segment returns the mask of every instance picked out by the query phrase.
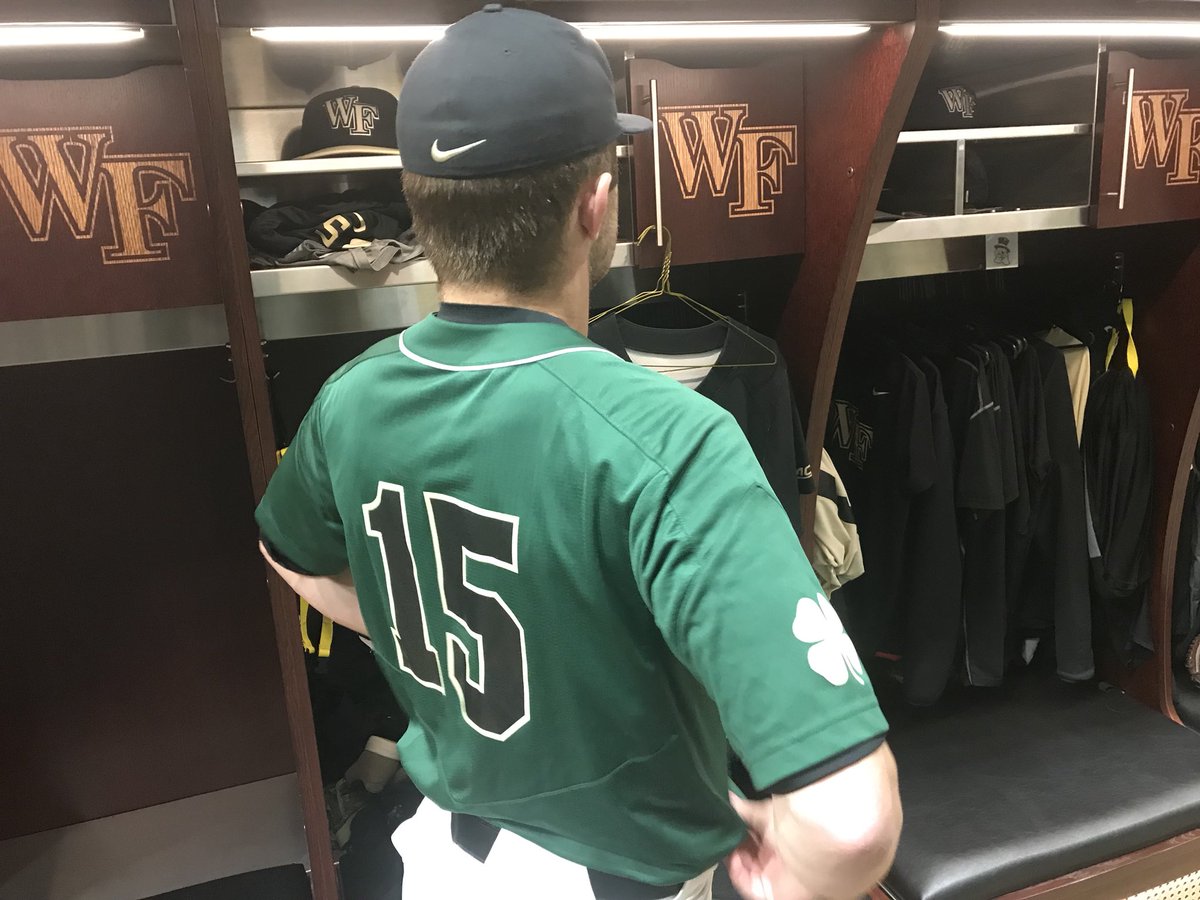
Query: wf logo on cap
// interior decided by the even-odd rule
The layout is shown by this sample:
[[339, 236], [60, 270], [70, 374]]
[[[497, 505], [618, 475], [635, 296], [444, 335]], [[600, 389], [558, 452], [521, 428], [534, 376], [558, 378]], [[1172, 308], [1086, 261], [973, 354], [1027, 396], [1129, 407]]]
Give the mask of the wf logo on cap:
[[311, 98], [305, 105], [299, 131], [288, 136], [282, 154], [289, 158], [307, 159], [336, 156], [369, 155], [396, 155], [396, 98], [387, 90], [365, 86], [352, 85], [325, 92]]
[[686, 199], [696, 199], [703, 179], [714, 198], [723, 198], [731, 192], [735, 199], [729, 204], [729, 218], [770, 215], [775, 211], [774, 197], [784, 193], [784, 167], [797, 165], [798, 127], [793, 125], [750, 126], [746, 123], [750, 116], [750, 104], [722, 104], [713, 106], [663, 107], [660, 111], [660, 121], [681, 192]]
[[152, 262], [171, 258], [166, 238], [179, 236], [175, 204], [196, 199], [191, 157], [188, 153], [111, 154], [112, 126], [87, 126], [70, 128], [0, 129], [0, 184], [30, 241], [41, 242], [49, 240], [56, 211], [74, 240], [93, 240], [102, 209], [106, 212], [112, 241], [102, 245], [101, 252], [104, 264]]
[[378, 107], [362, 103], [357, 95], [345, 94], [328, 99], [324, 104], [332, 129], [347, 129], [351, 135], [368, 136], [374, 133], [375, 126], [380, 117]]

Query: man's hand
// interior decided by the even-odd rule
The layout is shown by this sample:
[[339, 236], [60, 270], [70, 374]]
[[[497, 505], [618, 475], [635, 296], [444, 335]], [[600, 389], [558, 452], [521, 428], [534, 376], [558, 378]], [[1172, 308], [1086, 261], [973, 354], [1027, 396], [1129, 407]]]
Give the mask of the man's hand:
[[731, 796], [731, 804], [747, 824], [748, 836], [729, 857], [728, 866], [732, 882], [746, 900], [850, 900], [868, 891], [890, 868], [899, 837], [901, 816], [894, 760], [886, 744], [864, 759], [794, 793], [754, 802]]
[[816, 900], [816, 896], [790, 873], [778, 852], [771, 822], [770, 801], [756, 802], [743, 800], [731, 794], [730, 799], [734, 808], [747, 824], [747, 836], [728, 858], [727, 866], [732, 884], [746, 900]]
[[363, 635], [368, 634], [360, 609], [354, 582], [348, 570], [336, 576], [314, 576], [297, 573], [279, 564], [260, 540], [259, 545], [260, 552], [270, 565], [296, 593], [302, 597], [313, 607], [334, 621]]

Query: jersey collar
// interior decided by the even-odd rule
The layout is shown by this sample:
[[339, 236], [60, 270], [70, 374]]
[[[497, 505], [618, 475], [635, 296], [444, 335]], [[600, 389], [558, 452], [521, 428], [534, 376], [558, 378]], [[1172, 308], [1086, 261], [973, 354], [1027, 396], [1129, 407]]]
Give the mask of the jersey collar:
[[552, 324], [565, 324], [562, 319], [541, 311], [526, 308], [450, 302], [443, 301], [436, 315], [442, 320], [464, 324], [492, 324], [540, 322]]
[[532, 364], [569, 354], [588, 352], [609, 353], [560, 321], [547, 316], [552, 321], [506, 320], [489, 323], [469, 324], [448, 319], [440, 314], [427, 317], [401, 334], [398, 339], [400, 352], [412, 361], [423, 366], [444, 371], [483, 371]]

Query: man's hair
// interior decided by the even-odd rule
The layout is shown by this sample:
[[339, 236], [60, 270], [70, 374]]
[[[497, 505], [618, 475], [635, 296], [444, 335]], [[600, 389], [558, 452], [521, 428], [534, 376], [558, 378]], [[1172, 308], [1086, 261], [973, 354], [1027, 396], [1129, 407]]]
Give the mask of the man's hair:
[[504, 176], [469, 179], [436, 178], [409, 172], [403, 174], [404, 190], [419, 240], [443, 283], [493, 287], [519, 294], [532, 294], [553, 284], [561, 275], [567, 221], [584, 186], [605, 172], [616, 173], [616, 145], [610, 145], [581, 158]]

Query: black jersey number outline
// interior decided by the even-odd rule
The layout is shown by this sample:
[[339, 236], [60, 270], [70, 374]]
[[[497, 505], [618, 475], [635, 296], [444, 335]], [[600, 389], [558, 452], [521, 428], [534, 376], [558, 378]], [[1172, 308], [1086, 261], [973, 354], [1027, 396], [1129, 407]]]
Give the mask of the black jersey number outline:
[[[530, 720], [528, 665], [524, 628], [504, 599], [496, 592], [471, 583], [468, 569], [471, 564], [491, 565], [516, 573], [519, 517], [484, 509], [445, 494], [423, 493], [433, 545], [441, 605], [445, 616], [458, 622], [470, 637], [466, 643], [454, 632], [446, 631], [447, 675], [457, 695], [463, 720], [479, 734], [504, 742]], [[383, 561], [398, 666], [422, 685], [445, 694], [439, 655], [431, 642], [409, 527], [404, 487], [380, 481], [375, 501], [362, 507], [368, 534], [378, 541]]]

